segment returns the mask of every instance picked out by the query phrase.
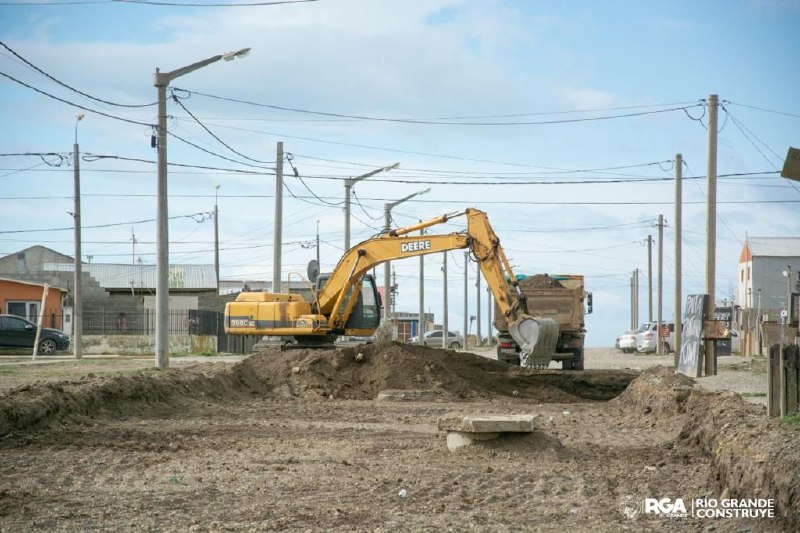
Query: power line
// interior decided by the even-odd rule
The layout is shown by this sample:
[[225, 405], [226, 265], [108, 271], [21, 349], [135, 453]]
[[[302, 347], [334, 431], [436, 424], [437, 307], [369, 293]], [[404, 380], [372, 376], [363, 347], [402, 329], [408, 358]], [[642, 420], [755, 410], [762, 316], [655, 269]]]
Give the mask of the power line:
[[92, 100], [109, 105], [128, 108], [139, 108], [153, 106], [158, 102], [154, 102], [146, 104], [138, 104], [134, 105], [130, 104], [122, 104], [113, 102], [96, 97], [75, 88], [59, 80], [32, 63], [26, 59], [2, 41], [0, 41], [0, 45], [31, 68], [58, 84], [74, 92]]
[[434, 120], [407, 118], [395, 118], [348, 114], [313, 110], [273, 105], [214, 95], [183, 89], [179, 89], [188, 93], [219, 100], [283, 111], [339, 118], [345, 118], [369, 121], [427, 125], [493, 126], [549, 125], [625, 118], [685, 110], [702, 105], [694, 104], [689, 106], [673, 107], [658, 110], [644, 111], [596, 117], [586, 117], [570, 119], [549, 120], [543, 121], [468, 122], [453, 120]]
[[290, 0], [244, 3], [177, 3], [146, 0], [111, 0], [109, 1], [120, 3], [142, 4], [160, 6], [191, 7], [244, 7], [267, 6], [300, 3], [315, 2], [319, 0]]
[[[14, 230], [0, 230], [0, 234], [12, 234], [25, 233], [44, 232], [73, 230], [74, 226], [67, 227], [40, 229]], [[83, 229], [90, 229], [103, 228], [126, 225], [133, 225], [152, 222], [156, 222], [156, 219], [145, 219], [147, 220], [142, 220], [126, 222], [112, 223], [99, 225], [83, 226]], [[168, 217], [169, 220], [184, 218], [191, 218], [197, 221], [196, 216], [205, 216], [207, 212], [199, 212], [186, 215], [181, 215]]]
[[179, 105], [185, 112], [213, 138], [229, 150], [234, 153], [250, 161], [263, 164], [268, 164], [269, 162], [252, 158], [234, 149], [215, 134], [202, 122], [182, 103], [180, 98], [175, 94], [175, 89], [173, 89], [172, 97], [173, 101]]
[[0, 70], [0, 75], [7, 78], [12, 81], [43, 95], [79, 109], [112, 119], [143, 126], [152, 127], [154, 125], [118, 116], [89, 108], [83, 105], [77, 104], [71, 101], [64, 99], [32, 86], [13, 77], [1, 71]]
[[787, 116], [796, 118], [800, 118], [800, 115], [783, 111], [769, 109], [761, 107], [750, 105], [734, 102], [728, 102], [732, 105], [736, 105], [738, 106], [756, 110]]

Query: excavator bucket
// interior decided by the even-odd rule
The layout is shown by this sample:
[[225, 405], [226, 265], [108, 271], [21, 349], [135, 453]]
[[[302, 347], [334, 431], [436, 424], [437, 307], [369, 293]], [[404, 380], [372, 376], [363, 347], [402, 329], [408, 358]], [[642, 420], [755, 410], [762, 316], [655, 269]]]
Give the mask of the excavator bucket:
[[520, 356], [520, 367], [545, 368], [549, 365], [551, 358], [555, 351], [559, 333], [559, 326], [554, 320], [547, 318], [535, 318], [528, 315], [523, 315], [520, 319], [509, 324], [509, 332], [521, 349]]

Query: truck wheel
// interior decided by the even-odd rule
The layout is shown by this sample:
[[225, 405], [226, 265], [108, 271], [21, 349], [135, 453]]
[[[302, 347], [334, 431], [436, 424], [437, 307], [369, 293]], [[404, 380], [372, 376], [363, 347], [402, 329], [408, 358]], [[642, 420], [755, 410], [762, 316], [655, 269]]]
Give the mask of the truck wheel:
[[583, 349], [573, 349], [573, 358], [570, 360], [562, 360], [562, 370], [573, 370], [580, 371], [584, 370], [584, 354]]

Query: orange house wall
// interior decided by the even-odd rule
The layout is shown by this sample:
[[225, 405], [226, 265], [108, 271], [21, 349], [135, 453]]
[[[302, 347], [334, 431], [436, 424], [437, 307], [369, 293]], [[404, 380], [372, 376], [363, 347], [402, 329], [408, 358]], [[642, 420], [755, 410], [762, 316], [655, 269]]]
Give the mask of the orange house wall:
[[[36, 301], [41, 302], [43, 291], [43, 287], [34, 285], [30, 285], [7, 280], [0, 280], [0, 312], [7, 313], [6, 304], [7, 301]], [[45, 305], [45, 313], [42, 324], [46, 327], [60, 328], [62, 308], [61, 310], [62, 293], [61, 289], [53, 288], [49, 289]]]

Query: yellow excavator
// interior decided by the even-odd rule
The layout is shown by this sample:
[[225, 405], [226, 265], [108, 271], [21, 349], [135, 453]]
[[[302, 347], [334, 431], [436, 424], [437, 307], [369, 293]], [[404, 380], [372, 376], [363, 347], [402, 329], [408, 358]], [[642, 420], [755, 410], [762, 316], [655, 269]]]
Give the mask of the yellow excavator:
[[[536, 318], [528, 314], [526, 299], [519, 289], [518, 282], [484, 211], [470, 207], [462, 212], [444, 215], [412, 226], [396, 229], [364, 241], [346, 251], [331, 273], [319, 275], [307, 295], [291, 293], [241, 292], [234, 301], [226, 304], [224, 321], [226, 333], [234, 335], [262, 335], [292, 337], [297, 345], [311, 347], [331, 345], [338, 335], [371, 336], [380, 324], [381, 300], [373, 277], [367, 273], [379, 264], [389, 261], [458, 249], [470, 249], [472, 257], [478, 264], [500, 310], [509, 322], [509, 332], [520, 347], [520, 365], [534, 367], [546, 367], [554, 353], [559, 332], [558, 324], [549, 318]], [[415, 235], [410, 234], [461, 216], [466, 216], [466, 230], [456, 233]]]

